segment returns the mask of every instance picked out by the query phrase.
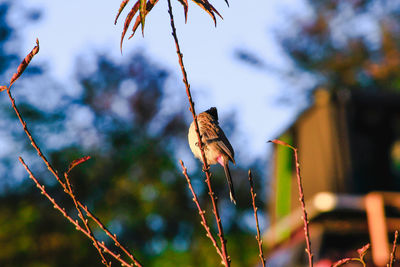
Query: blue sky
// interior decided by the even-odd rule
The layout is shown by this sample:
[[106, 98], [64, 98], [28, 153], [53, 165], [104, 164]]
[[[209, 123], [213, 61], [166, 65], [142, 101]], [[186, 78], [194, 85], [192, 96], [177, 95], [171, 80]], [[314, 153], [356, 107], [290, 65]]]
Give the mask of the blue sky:
[[[256, 69], [241, 62], [234, 57], [234, 49], [245, 48], [268, 64], [284, 70], [290, 69], [291, 63], [283, 54], [274, 37], [275, 33], [288, 28], [288, 18], [292, 15], [307, 15], [308, 9], [302, 1], [288, 0], [271, 0], [237, 1], [231, 0], [229, 9], [223, 0], [215, 0], [211, 2], [225, 19], [218, 19], [216, 28], [208, 15], [194, 3], [189, 1], [188, 23], [184, 24], [183, 10], [180, 4], [173, 0], [176, 25], [197, 111], [202, 111], [212, 106], [218, 107], [221, 119], [235, 109], [237, 113], [236, 123], [238, 131], [231, 137], [233, 145], [241, 146], [241, 150], [236, 149], [237, 157], [245, 161], [264, 154], [268, 148], [267, 140], [273, 138], [287, 126], [304, 106], [304, 101], [289, 105], [276, 105], [278, 99], [282, 97], [282, 91], [295, 94], [301, 92], [299, 84], [294, 84], [271, 72]], [[55, 77], [67, 85], [76, 69], [75, 61], [77, 56], [86, 56], [94, 51], [105, 51], [117, 61], [125, 59], [118, 48], [125, 15], [133, 3], [129, 3], [126, 11], [122, 13], [119, 23], [115, 27], [113, 23], [121, 0], [108, 1], [82, 0], [59, 1], [39, 0], [18, 0], [17, 8], [34, 8], [42, 10], [42, 17], [39, 22], [24, 26], [22, 37], [21, 56], [25, 55], [34, 45], [36, 36], [40, 39], [41, 49], [35, 60], [44, 63]], [[124, 42], [123, 51], [125, 55], [143, 48], [146, 53], [155, 62], [174, 72], [176, 80], [180, 81], [181, 77], [171, 33], [167, 8], [167, 1], [159, 1], [146, 20], [145, 39], [140, 33], [130, 40]], [[12, 16], [18, 16], [19, 12], [13, 12]], [[15, 23], [16, 19], [11, 17], [10, 22]]]

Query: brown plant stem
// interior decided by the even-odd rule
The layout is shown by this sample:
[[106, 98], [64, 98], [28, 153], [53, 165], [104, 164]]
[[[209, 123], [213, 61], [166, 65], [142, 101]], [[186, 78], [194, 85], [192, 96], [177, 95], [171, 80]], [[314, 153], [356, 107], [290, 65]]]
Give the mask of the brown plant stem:
[[70, 183], [69, 178], [67, 173], [64, 173], [65, 180], [68, 188], [68, 192], [67, 193], [71, 198], [73, 201], [79, 217], [83, 223], [86, 229], [89, 234], [89, 238], [93, 241], [93, 244], [97, 250], [101, 258], [102, 262], [105, 266], [111, 267], [111, 263], [108, 263], [103, 254], [99, 246], [96, 238], [95, 238], [93, 233], [88, 223], [88, 221], [84, 216], [77, 202], [75, 195], [72, 190], [72, 187]]
[[298, 149], [280, 140], [275, 139], [275, 140], [268, 141], [276, 144], [285, 146], [293, 150], [296, 166], [296, 172], [298, 188], [299, 196], [299, 200], [301, 204], [303, 214], [302, 218], [304, 222], [304, 232], [306, 243], [307, 249], [306, 247], [306, 252], [308, 256], [309, 263], [309, 267], [313, 267], [313, 255], [311, 249], [311, 244], [309, 232], [309, 223], [305, 206], [304, 195], [303, 190], [302, 181], [300, 173], [300, 166], [298, 158]]
[[[31, 144], [37, 152], [39, 156], [44, 162], [49, 170], [53, 175], [62, 187], [65, 193], [70, 194], [66, 184], [61, 180], [59, 176], [57, 171], [53, 168], [47, 159], [41, 151], [39, 147], [33, 138], [28, 128], [26, 123], [22, 117], [15, 103], [15, 101], [11, 94], [10, 87], [7, 89], [7, 93], [11, 101], [12, 106], [19, 120], [23, 127], [24, 131], [28, 137], [31, 142]], [[78, 199], [77, 204], [86, 212], [88, 216], [94, 220], [106, 233], [115, 243], [115, 245], [123, 250], [124, 253], [133, 261], [136, 266], [141, 266], [140, 262], [118, 241], [115, 235], [111, 234], [103, 224], [89, 211], [87, 207], [82, 204]]]
[[345, 258], [338, 261], [332, 264], [331, 267], [338, 267], [344, 265], [353, 261], [358, 262], [359, 262], [364, 266], [362, 267], [366, 267], [366, 264], [364, 260], [364, 257], [366, 253], [370, 246], [370, 244], [368, 243], [361, 248], [357, 250], [358, 255], [359, 253], [359, 258]]
[[263, 267], [267, 266], [266, 265], [265, 258], [263, 252], [262, 246], [262, 242], [259, 225], [258, 217], [257, 212], [258, 208], [256, 206], [255, 202], [256, 194], [254, 191], [252, 175], [250, 168], [248, 172], [248, 177], [250, 185], [250, 190], [252, 201], [253, 210], [256, 223], [257, 234], [256, 239], [258, 244], [260, 261], [261, 261]]
[[334, 263], [331, 267], [337, 267], [347, 264], [351, 262], [360, 262], [364, 267], [366, 266], [364, 261], [363, 261], [358, 258], [345, 258], [343, 259], [342, 259]]
[[[39, 42], [37, 39], [36, 45], [32, 50], [25, 58], [18, 67], [17, 72], [13, 76], [7, 89], [7, 93], [11, 102], [11, 104], [22, 126], [32, 145], [49, 170], [63, 188], [64, 192], [71, 196], [76, 204], [87, 209], [84, 209], [87, 214], [91, 214], [86, 207], [81, 204], [76, 198], [73, 193], [61, 179], [57, 172], [44, 155], [32, 136], [24, 120], [15, 103], [15, 101], [11, 93], [11, 88], [14, 82], [18, 80], [18, 79], [29, 64], [33, 57], [33, 56], [37, 54], [39, 50]], [[87, 231], [81, 228], [79, 224], [66, 214], [65, 210], [60, 207], [45, 191], [43, 186], [35, 179], [29, 169], [23, 161], [21, 157], [19, 159], [37, 186], [42, 192], [53, 204], [69, 221], [75, 225], [77, 230], [81, 231], [93, 241], [93, 244], [99, 252], [102, 258], [102, 262], [107, 262], [98, 247], [102, 247], [105, 251], [126, 266], [133, 266], [120, 259], [120, 255], [115, 254], [106, 247], [105, 248], [104, 242], [100, 242], [94, 239], [93, 233], [87, 228]], [[108, 230], [107, 234], [112, 238], [116, 245], [122, 249], [129, 258], [133, 261], [136, 266], [141, 266], [138, 260], [116, 240], [116, 236], [111, 234]], [[71, 165], [69, 170], [80, 163], [85, 161], [91, 157], [85, 157]], [[98, 219], [94, 220], [104, 231], [104, 227]], [[81, 212], [77, 207], [78, 213], [82, 213]], [[67, 179], [66, 182], [70, 182]], [[84, 220], [84, 224], [86, 224]]]
[[398, 236], [398, 232], [396, 229], [395, 234], [395, 235], [393, 243], [392, 251], [391, 251], [389, 264], [387, 264], [388, 267], [392, 267], [395, 259], [395, 255], [397, 243]]
[[52, 166], [46, 158], [37, 144], [33, 138], [28, 128], [26, 123], [22, 117], [15, 103], [15, 101], [11, 93], [11, 84], [7, 89], [7, 93], [11, 102], [13, 108], [22, 126], [24, 131], [29, 139], [31, 144], [37, 152], [38, 155], [43, 161], [46, 165], [48, 169], [58, 181], [62, 186], [64, 190], [66, 190], [66, 186], [65, 185], [61, 180], [57, 172]]
[[223, 261], [223, 256], [219, 247], [217, 243], [210, 230], [210, 228], [207, 223], [205, 216], [205, 212], [201, 207], [197, 196], [192, 186], [190, 178], [187, 173], [187, 169], [184, 165], [183, 161], [181, 160], [180, 159], [180, 163], [182, 167], [182, 172], [184, 175], [188, 184], [188, 186], [193, 196], [193, 201], [196, 205], [198, 209], [200, 217], [201, 217], [201, 224], [204, 228], [206, 231], [206, 235], [211, 241], [217, 252], [220, 256]]
[[43, 160], [46, 165], [48, 169], [55, 177], [62, 186], [65, 192], [67, 190], [65, 184], [61, 180], [57, 172], [51, 165], [44, 155], [32, 136], [28, 129], [27, 125], [17, 107], [11, 93], [11, 88], [14, 82], [21, 76], [23, 72], [29, 64], [33, 57], [33, 56], [37, 54], [39, 50], [39, 42], [37, 38], [36, 42], [37, 44], [32, 50], [25, 58], [18, 67], [17, 72], [13, 76], [7, 89], [7, 93], [9, 98], [11, 102], [12, 107], [14, 110], [22, 126], [32, 145], [37, 152], [39, 157]]
[[[34, 181], [36, 185], [44, 196], [52, 203], [54, 208], [58, 210], [67, 220], [75, 226], [76, 230], [80, 231], [100, 247], [102, 248], [105, 253], [107, 253], [113, 257], [120, 262], [122, 266], [132, 266], [134, 265], [128, 263], [124, 260], [123, 260], [119, 254], [116, 254], [109, 249], [103, 242], [96, 241], [88, 231], [81, 227], [77, 220], [72, 219], [66, 212], [65, 209], [60, 207], [56, 202], [46, 191], [44, 185], [41, 185], [37, 179], [36, 179], [31, 171], [24, 161], [20, 156], [19, 160], [25, 169], [28, 173], [30, 178]], [[138, 265], [136, 266], [140, 266], [142, 265]]]
[[204, 149], [203, 145], [201, 141], [201, 137], [198, 125], [197, 116], [195, 112], [194, 103], [191, 94], [190, 89], [190, 85], [187, 78], [187, 74], [184, 65], [183, 60], [183, 56], [181, 52], [177, 36], [173, 15], [172, 10], [171, 2], [172, 1], [168, 0], [168, 12], [170, 16], [170, 20], [172, 32], [173, 37], [175, 42], [176, 50], [183, 77], [183, 82], [185, 85], [190, 107], [189, 109], [192, 114], [194, 122], [195, 130], [199, 141], [198, 142], [202, 157], [203, 167], [203, 171], [206, 175], [206, 182], [209, 190], [209, 194], [212, 202], [213, 210], [215, 217], [218, 229], [218, 235], [220, 240], [222, 253], [223, 257], [223, 263], [226, 267], [230, 267], [230, 258], [227, 251], [226, 244], [226, 239], [224, 238], [223, 229], [219, 213], [216, 202], [216, 198], [212, 189], [211, 182], [211, 175], [209, 171], [209, 167], [205, 156]]
[[138, 260], [128, 251], [128, 249], [123, 246], [118, 240], [116, 235], [111, 233], [101, 221], [85, 206], [80, 202], [78, 200], [78, 205], [84, 210], [88, 217], [89, 217], [106, 233], [114, 242], [115, 246], [119, 247], [134, 263], [135, 265], [139, 267], [142, 266]]

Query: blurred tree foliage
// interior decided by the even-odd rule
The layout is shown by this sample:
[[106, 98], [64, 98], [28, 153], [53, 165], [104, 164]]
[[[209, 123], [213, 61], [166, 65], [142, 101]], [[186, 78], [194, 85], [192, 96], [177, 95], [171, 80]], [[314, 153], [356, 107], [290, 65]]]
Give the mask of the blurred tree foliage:
[[400, 62], [400, 1], [374, 0], [328, 0], [324, 1], [308, 0], [307, 17], [293, 19], [287, 31], [280, 32], [279, 36], [285, 50], [300, 71], [312, 73], [316, 81], [316, 85], [332, 90], [348, 89], [353, 90], [366, 90], [375, 91], [379, 90], [394, 91], [400, 91], [400, 72], [398, 67]]
[[[349, 90], [353, 91], [353, 102], [344, 102], [348, 95], [342, 94], [338, 96], [346, 106], [347, 131], [351, 156], [351, 176], [349, 180], [353, 192], [360, 193], [365, 193], [376, 190], [398, 190], [400, 182], [400, 176], [395, 169], [397, 164], [394, 152], [400, 136], [400, 130], [399, 110], [396, 105], [396, 94], [400, 93], [400, 1], [374, 0], [333, 0], [319, 1], [309, 0], [307, 4], [307, 15], [300, 18], [293, 19], [289, 30], [279, 35], [282, 44], [285, 51], [293, 61], [299, 73], [308, 73], [312, 75], [315, 82], [315, 87], [321, 87], [334, 91]], [[363, 95], [367, 101], [361, 100]]]
[[[182, 90], [182, 98], [174, 96], [180, 92], [168, 90], [166, 84], [169, 73], [141, 54], [135, 54], [118, 64], [103, 55], [96, 55], [93, 62], [78, 60], [75, 82], [66, 89], [46, 74], [45, 68], [32, 64], [12, 89], [18, 105], [34, 137], [57, 170], [65, 171], [71, 161], [89, 154], [93, 158], [73, 170], [71, 177], [76, 194], [133, 252], [147, 266], [218, 266], [220, 260], [210, 242], [205, 236], [198, 214], [177, 161], [177, 152], [188, 151], [186, 140], [188, 121], [184, 119], [187, 103]], [[2, 112], [0, 138], [2, 148], [0, 166], [0, 266], [102, 266], [96, 250], [89, 241], [61, 216], [39, 192], [17, 161], [17, 156], [21, 154], [51, 195], [76, 218], [73, 204], [60, 189], [31, 147], [9, 104], [7, 96], [3, 93], [0, 102]], [[247, 180], [247, 170], [237, 166], [232, 169], [238, 191], [238, 206], [234, 208], [228, 199], [228, 193], [222, 168], [215, 168], [213, 183], [219, 196], [229, 249], [234, 266], [249, 266], [257, 260], [257, 248]], [[18, 41], [11, 38], [14, 31], [5, 18], [12, 1], [0, 4], [0, 74], [4, 85], [19, 62], [16, 55], [7, 53], [4, 47]], [[209, 210], [208, 197], [200, 170], [190, 171], [204, 209]], [[95, 235], [101, 239], [108, 240], [102, 232], [94, 227]], [[209, 221], [215, 230], [212, 213], [208, 212]], [[188, 156], [192, 160], [191, 154], [179, 153]]]

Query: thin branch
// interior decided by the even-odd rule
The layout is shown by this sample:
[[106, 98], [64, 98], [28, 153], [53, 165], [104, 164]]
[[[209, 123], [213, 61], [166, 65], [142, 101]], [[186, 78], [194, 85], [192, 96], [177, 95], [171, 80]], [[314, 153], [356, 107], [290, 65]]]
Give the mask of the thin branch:
[[183, 82], [185, 85], [190, 107], [189, 109], [191, 112], [193, 117], [195, 129], [198, 138], [198, 142], [201, 153], [203, 165], [203, 171], [206, 175], [206, 182], [209, 190], [209, 194], [212, 202], [213, 210], [215, 217], [218, 229], [218, 235], [220, 240], [223, 258], [223, 263], [226, 267], [230, 267], [230, 258], [227, 251], [226, 244], [226, 239], [224, 238], [223, 229], [219, 213], [216, 202], [216, 198], [212, 189], [211, 182], [211, 175], [209, 171], [209, 167], [206, 159], [198, 125], [197, 116], [195, 112], [194, 103], [191, 94], [190, 89], [190, 85], [187, 78], [187, 74], [184, 65], [183, 60], [183, 56], [181, 52], [177, 36], [173, 15], [172, 10], [171, 2], [172, 1], [168, 0], [168, 12], [170, 16], [170, 20], [172, 32], [176, 47], [176, 51], [181, 69], [183, 77]]
[[[57, 172], [44, 155], [31, 134], [22, 116], [15, 103], [15, 101], [11, 93], [11, 88], [13, 84], [20, 76], [29, 64], [34, 55], [38, 53], [39, 49], [39, 41], [37, 40], [37, 44], [21, 63], [19, 66], [16, 74], [14, 74], [7, 89], [7, 93], [11, 102], [11, 104], [22, 126], [32, 145], [49, 170], [53, 175], [62, 187], [65, 193], [69, 195], [69, 190], [66, 184], [61, 179]], [[48, 199], [53, 203], [54, 207], [60, 211], [68, 220], [76, 226], [76, 229], [81, 231], [90, 238], [92, 239], [90, 235], [90, 231], [87, 231], [80, 227], [80, 225], [67, 215], [64, 209], [60, 208], [58, 204], [46, 193], [44, 189], [30, 171], [21, 158], [19, 158], [32, 179], [37, 185], [37, 186]], [[112, 238], [116, 245], [121, 248], [130, 259], [134, 262], [136, 266], [141, 266], [138, 260], [125, 248], [118, 242], [115, 235], [113, 235], [107, 230], [107, 234]], [[124, 265], [129, 266], [133, 266], [120, 259], [120, 255], [115, 254], [105, 247], [103, 242], [93, 242], [94, 246], [98, 245]], [[92, 213], [88, 211], [87, 207], [82, 204], [77, 200], [72, 199], [81, 207], [85, 207], [84, 210], [91, 218], [95, 218]], [[97, 218], [94, 220], [103, 230], [106, 229], [102, 223]], [[87, 157], [77, 162], [73, 163], [76, 165], [88, 159]], [[74, 167], [70, 165], [70, 169]], [[80, 212], [79, 208], [77, 212]]]
[[254, 191], [253, 185], [253, 181], [252, 176], [250, 168], [248, 172], [248, 177], [250, 185], [250, 191], [252, 200], [252, 204], [254, 212], [255, 221], [256, 221], [257, 234], [256, 239], [258, 244], [260, 261], [261, 261], [263, 267], [267, 266], [266, 265], [265, 258], [263, 252], [262, 246], [262, 242], [259, 225], [258, 217], [257, 212], [258, 208], [256, 206], [255, 202], [256, 194]]
[[362, 267], [366, 267], [366, 264], [364, 260], [364, 257], [366, 253], [370, 246], [370, 244], [368, 243], [361, 248], [357, 250], [358, 255], [359, 253], [359, 258], [345, 258], [338, 261], [331, 265], [333, 266], [330, 267], [338, 267], [354, 261], [359, 262], [364, 266]]
[[184, 165], [183, 161], [181, 160], [180, 159], [180, 163], [182, 167], [182, 172], [187, 180], [188, 186], [193, 196], [193, 199], [192, 199], [195, 203], [198, 209], [200, 217], [201, 217], [201, 223], [206, 231], [207, 232], [206, 236], [211, 240], [217, 252], [220, 256], [223, 261], [223, 256], [220, 249], [217, 244], [217, 243], [210, 230], [210, 228], [207, 223], [205, 216], [205, 211], [201, 209], [201, 207], [199, 201], [195, 192], [192, 186], [190, 178], [187, 173], [187, 169]]
[[31, 144], [37, 152], [38, 155], [43, 161], [46, 165], [48, 169], [58, 181], [62, 186], [64, 190], [67, 190], [65, 185], [61, 180], [57, 172], [52, 166], [44, 155], [34, 139], [33, 138], [27, 126], [27, 125], [17, 107], [15, 103], [15, 101], [11, 93], [11, 83], [10, 85], [7, 89], [7, 93], [11, 102], [13, 108], [22, 126], [24, 131], [29, 139]]
[[130, 253], [128, 249], [123, 246], [118, 240], [116, 234], [112, 234], [106, 227], [88, 208], [78, 201], [78, 205], [84, 210], [88, 217], [90, 217], [114, 242], [116, 246], [120, 248], [134, 263], [137, 267], [142, 266], [136, 258]]
[[[76, 230], [80, 231], [90, 239], [93, 240], [89, 232], [81, 227], [78, 222], [78, 221], [73, 219], [66, 213], [65, 208], [61, 208], [56, 202], [46, 191], [44, 185], [41, 185], [37, 179], [36, 179], [31, 171], [24, 161], [20, 156], [19, 160], [25, 169], [28, 173], [30, 178], [34, 181], [36, 185], [44, 196], [52, 203], [54, 208], [60, 212], [67, 220], [75, 226]], [[123, 260], [119, 254], [116, 254], [109, 249], [104, 243], [105, 242], [93, 241], [99, 246], [103, 249], [103, 251], [107, 253], [113, 257], [120, 262], [122, 266], [125, 266], [130, 267], [134, 265], [128, 263], [124, 260]], [[142, 265], [138, 265], [136, 266], [140, 266]]]
[[75, 195], [72, 190], [72, 186], [71, 186], [67, 172], [64, 175], [68, 189], [68, 195], [70, 196], [74, 203], [75, 207], [78, 212], [78, 215], [82, 222], [83, 222], [86, 229], [89, 234], [89, 238], [93, 241], [93, 244], [97, 250], [101, 258], [102, 262], [105, 266], [111, 267], [111, 263], [108, 263], [103, 254], [91, 229], [88, 223], [88, 221], [84, 216], [77, 202]]
[[362, 261], [358, 258], [346, 258], [342, 259], [334, 263], [331, 267], [337, 267], [347, 264], [351, 262], [360, 262], [365, 267], [365, 262]]
[[275, 139], [276, 140], [268, 141], [276, 144], [285, 146], [293, 150], [294, 154], [295, 161], [296, 167], [296, 171], [298, 187], [299, 195], [299, 200], [301, 204], [303, 214], [302, 218], [304, 222], [304, 233], [307, 247], [306, 250], [307, 255], [308, 253], [309, 267], [313, 267], [313, 255], [311, 249], [311, 244], [309, 232], [309, 222], [307, 218], [307, 214], [305, 206], [304, 195], [303, 190], [302, 181], [300, 173], [300, 166], [298, 158], [298, 149], [282, 141]]
[[[74, 199], [76, 200], [76, 203], [79, 207], [78, 211], [81, 212], [80, 209], [81, 209], [85, 212], [87, 216], [91, 218], [114, 242], [115, 246], [119, 247], [134, 263], [137, 266], [141, 266], [141, 265], [137, 259], [129, 252], [129, 250], [118, 241], [116, 234], [112, 234], [102, 222], [84, 205], [78, 200]], [[76, 160], [75, 160], [71, 163], [68, 169], [67, 174], [72, 168], [81, 163], [91, 158], [87, 156], [80, 159]], [[66, 176], [67, 185], [69, 182]]]
[[37, 152], [40, 158], [42, 158], [48, 169], [56, 178], [63, 187], [64, 190], [66, 190], [66, 186], [61, 180], [57, 172], [51, 165], [42, 152], [29, 131], [26, 123], [23, 119], [16, 105], [11, 93], [11, 88], [14, 82], [17, 81], [31, 61], [34, 56], [39, 52], [39, 41], [40, 40], [36, 39], [36, 45], [28, 55], [24, 59], [17, 68], [17, 72], [13, 75], [7, 88], [7, 93], [11, 102], [13, 108], [22, 126], [32, 145]]
[[398, 236], [398, 232], [396, 229], [395, 234], [395, 235], [393, 243], [392, 251], [390, 255], [390, 259], [389, 264], [387, 264], [388, 267], [392, 267], [395, 260], [395, 255], [397, 243]]

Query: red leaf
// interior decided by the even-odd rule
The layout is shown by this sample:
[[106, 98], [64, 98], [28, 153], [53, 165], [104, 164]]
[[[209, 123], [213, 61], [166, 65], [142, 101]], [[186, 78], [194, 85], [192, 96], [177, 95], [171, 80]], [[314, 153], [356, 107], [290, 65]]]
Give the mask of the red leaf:
[[[145, 16], [149, 13], [158, 1], [159, 0], [150, 0], [147, 2]], [[141, 20], [140, 15], [138, 18], [137, 16], [135, 23], [133, 27], [131, 36], [128, 39], [132, 38], [134, 35], [138, 27], [141, 22]]]
[[185, 23], [187, 23], [187, 18], [188, 8], [188, 4], [187, 0], [177, 0], [183, 5], [185, 18]]
[[90, 156], [86, 156], [81, 158], [80, 158], [73, 161], [71, 163], [68, 168], [67, 174], [68, 173], [73, 169], [73, 168], [82, 163], [85, 162], [91, 158]]
[[220, 13], [207, 1], [209, 0], [203, 0], [210, 9], [214, 12], [222, 19], [224, 18], [220, 15]]
[[134, 5], [128, 14], [125, 20], [123, 32], [122, 33], [120, 46], [121, 52], [122, 54], [122, 46], [124, 37], [131, 22], [134, 16], [138, 10], [139, 8], [140, 0], [138, 0]]
[[140, 0], [140, 14], [139, 14], [141, 22], [142, 34], [144, 37], [144, 33], [145, 17], [147, 12], [146, 11], [146, 1], [148, 0]]
[[116, 24], [119, 17], [121, 13], [127, 4], [130, 0], [123, 0], [121, 3], [121, 4], [116, 17], [115, 20], [114, 24]]
[[40, 40], [36, 39], [36, 45], [32, 50], [24, 59], [20, 64], [18, 67], [17, 72], [13, 74], [12, 78], [11, 78], [9, 87], [17, 80], [29, 64], [32, 59], [39, 51], [39, 41]]
[[215, 26], [216, 26], [216, 19], [214, 13], [214, 12], [220, 17], [223, 19], [221, 15], [219, 13], [208, 1], [209, 0], [192, 0], [197, 4], [211, 16], [214, 22]]
[[7, 86], [0, 86], [0, 92], [1, 92], [7, 89]]

